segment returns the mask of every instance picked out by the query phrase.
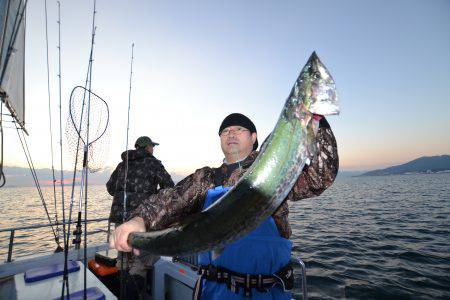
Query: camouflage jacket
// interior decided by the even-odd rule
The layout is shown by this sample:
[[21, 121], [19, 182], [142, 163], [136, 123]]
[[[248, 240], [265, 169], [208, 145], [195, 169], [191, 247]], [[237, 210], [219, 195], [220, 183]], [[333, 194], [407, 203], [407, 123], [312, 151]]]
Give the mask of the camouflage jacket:
[[170, 176], [167, 172], [161, 162], [144, 149], [138, 149], [136, 150], [130, 150], [123, 152], [121, 156], [122, 160], [115, 169], [106, 185], [109, 194], [114, 196], [109, 217], [111, 222], [118, 223], [122, 222], [125, 175], [125, 164], [127, 152], [128, 152], [128, 169], [126, 181], [127, 201], [127, 213], [136, 209], [142, 201], [158, 191], [158, 184], [160, 189], [162, 189], [175, 186]]
[[[132, 213], [131, 217], [139, 216], [144, 219], [147, 231], [161, 230], [179, 221], [187, 216], [202, 211], [208, 189], [219, 185], [230, 186], [234, 185], [250, 166], [258, 155], [258, 151], [253, 151], [244, 161], [240, 162], [241, 168], [236, 168], [236, 164], [231, 165], [223, 164], [218, 168], [205, 167], [197, 170], [177, 184], [174, 188], [162, 190], [158, 193], [146, 198], [138, 208]], [[288, 217], [289, 212], [288, 205], [286, 200], [295, 201], [319, 195], [332, 184], [337, 174], [339, 164], [336, 141], [329, 125], [324, 117], [321, 121], [317, 136], [319, 151], [319, 155], [311, 160], [310, 165], [305, 167], [294, 186], [283, 203], [272, 216], [282, 237], [288, 238], [292, 235]]]

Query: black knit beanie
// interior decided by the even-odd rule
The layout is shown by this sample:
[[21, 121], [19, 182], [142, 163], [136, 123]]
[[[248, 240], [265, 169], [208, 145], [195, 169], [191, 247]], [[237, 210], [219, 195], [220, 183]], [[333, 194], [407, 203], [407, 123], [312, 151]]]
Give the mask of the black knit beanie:
[[[222, 121], [222, 122], [219, 129], [219, 136], [223, 130], [224, 129], [230, 126], [241, 126], [247, 129], [252, 133], [257, 133], [257, 132], [256, 128], [253, 122], [246, 116], [242, 114], [238, 113], [233, 113], [229, 115]], [[255, 142], [253, 145], [253, 150], [256, 150], [258, 147], [258, 141], [257, 138]]]

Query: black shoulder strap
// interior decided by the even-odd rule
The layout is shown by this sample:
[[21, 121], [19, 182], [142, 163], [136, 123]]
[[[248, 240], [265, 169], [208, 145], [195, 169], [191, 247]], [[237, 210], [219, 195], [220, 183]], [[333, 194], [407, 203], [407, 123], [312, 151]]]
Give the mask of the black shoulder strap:
[[217, 168], [213, 168], [215, 179], [214, 177], [214, 182], [215, 186], [221, 186], [224, 180], [224, 175], [222, 171], [221, 167]]

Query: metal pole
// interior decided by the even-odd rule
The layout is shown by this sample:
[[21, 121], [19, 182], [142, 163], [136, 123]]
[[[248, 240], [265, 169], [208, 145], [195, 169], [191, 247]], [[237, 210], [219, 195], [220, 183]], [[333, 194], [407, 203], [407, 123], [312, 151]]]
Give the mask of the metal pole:
[[301, 280], [302, 278], [301, 287], [303, 296], [303, 300], [307, 300], [308, 298], [307, 291], [306, 272], [306, 267], [304, 263], [299, 256], [296, 259], [298, 264], [300, 265], [301, 273]]
[[11, 262], [12, 260], [12, 255], [13, 245], [15, 230], [11, 230], [10, 236], [10, 240], [8, 249], [8, 253], [7, 262]]

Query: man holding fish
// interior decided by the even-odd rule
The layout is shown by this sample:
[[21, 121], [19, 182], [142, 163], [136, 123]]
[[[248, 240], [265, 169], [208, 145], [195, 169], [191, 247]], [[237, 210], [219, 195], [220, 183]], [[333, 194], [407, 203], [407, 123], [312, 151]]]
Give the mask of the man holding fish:
[[228, 115], [219, 126], [220, 144], [225, 157], [222, 165], [218, 168], [203, 167], [178, 183], [175, 187], [162, 190], [146, 199], [132, 214], [129, 221], [118, 227], [111, 241], [111, 246], [121, 251], [130, 252], [136, 247], [155, 254], [170, 255], [199, 252], [200, 276], [194, 295], [203, 299], [242, 299], [248, 297], [255, 299], [291, 299], [293, 273], [290, 263], [292, 243], [289, 239], [291, 234], [288, 216], [288, 201], [295, 201], [319, 195], [332, 184], [337, 174], [339, 163], [335, 138], [324, 115], [335, 114], [339, 112], [332, 78], [314, 52], [301, 73], [287, 101], [275, 129], [258, 152], [257, 130], [252, 121], [244, 115], [237, 113]]

